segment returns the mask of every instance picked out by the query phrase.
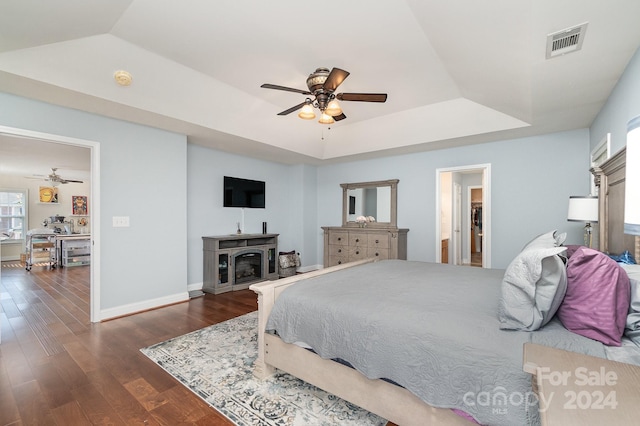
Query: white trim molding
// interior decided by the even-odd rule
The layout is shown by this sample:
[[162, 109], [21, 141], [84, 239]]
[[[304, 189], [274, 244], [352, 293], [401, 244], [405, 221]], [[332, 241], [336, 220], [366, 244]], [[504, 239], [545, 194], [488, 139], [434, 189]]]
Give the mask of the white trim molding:
[[112, 319], [154, 309], [173, 304], [184, 302], [189, 300], [189, 293], [186, 291], [175, 294], [162, 297], [129, 304], [107, 309], [100, 311], [100, 315], [101, 321]]

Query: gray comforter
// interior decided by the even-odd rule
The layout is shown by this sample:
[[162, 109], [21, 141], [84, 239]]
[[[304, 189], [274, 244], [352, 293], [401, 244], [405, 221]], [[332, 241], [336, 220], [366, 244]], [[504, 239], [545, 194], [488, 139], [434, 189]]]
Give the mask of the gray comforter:
[[268, 332], [275, 332], [287, 343], [305, 343], [323, 358], [345, 360], [370, 379], [385, 378], [403, 386], [432, 406], [464, 410], [484, 425], [527, 425], [539, 423], [537, 402], [531, 391], [531, 376], [522, 371], [522, 351], [524, 342], [533, 342], [603, 357], [603, 345], [569, 332], [555, 319], [538, 332], [500, 331], [497, 314], [501, 283], [505, 271], [388, 259], [302, 281], [286, 289], [277, 300], [266, 327]]

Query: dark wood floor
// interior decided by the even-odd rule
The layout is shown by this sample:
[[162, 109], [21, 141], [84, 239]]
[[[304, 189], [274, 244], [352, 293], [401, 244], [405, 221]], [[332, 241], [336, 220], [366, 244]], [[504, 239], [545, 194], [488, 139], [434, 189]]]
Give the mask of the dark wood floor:
[[227, 425], [231, 423], [139, 352], [140, 348], [256, 310], [257, 306], [255, 293], [246, 290], [214, 296], [208, 294], [190, 301], [147, 312], [96, 324], [89, 323], [89, 266], [50, 270], [35, 266], [30, 273], [21, 268], [2, 268], [0, 286], [0, 323], [1, 327], [0, 362], [0, 425], [81, 425], [99, 424], [122, 425], [174, 425], [178, 424]]

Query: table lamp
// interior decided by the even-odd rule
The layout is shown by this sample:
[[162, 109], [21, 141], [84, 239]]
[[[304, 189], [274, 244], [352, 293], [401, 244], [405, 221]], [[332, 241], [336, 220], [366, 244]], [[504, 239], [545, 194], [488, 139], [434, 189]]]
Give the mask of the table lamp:
[[591, 248], [592, 240], [592, 231], [591, 222], [598, 222], [598, 197], [592, 196], [570, 196], [567, 220], [570, 221], [586, 222], [584, 229], [584, 245]]

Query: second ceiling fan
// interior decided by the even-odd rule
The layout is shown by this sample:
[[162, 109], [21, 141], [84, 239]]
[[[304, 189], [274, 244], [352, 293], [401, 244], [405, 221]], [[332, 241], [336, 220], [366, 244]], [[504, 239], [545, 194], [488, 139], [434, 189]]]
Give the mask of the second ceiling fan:
[[344, 70], [337, 68], [333, 68], [330, 72], [328, 68], [317, 68], [315, 72], [309, 75], [306, 81], [308, 90], [304, 90], [271, 84], [262, 84], [261, 87], [271, 89], [287, 91], [298, 93], [309, 96], [305, 101], [279, 113], [278, 115], [287, 115], [297, 110], [302, 109], [298, 116], [304, 119], [311, 119], [315, 118], [314, 107], [319, 109], [323, 113], [319, 122], [323, 124], [329, 124], [346, 118], [339, 105], [336, 100], [345, 101], [374, 102], [385, 102], [388, 94], [382, 93], [334, 93], [338, 86], [348, 77], [350, 73]]

